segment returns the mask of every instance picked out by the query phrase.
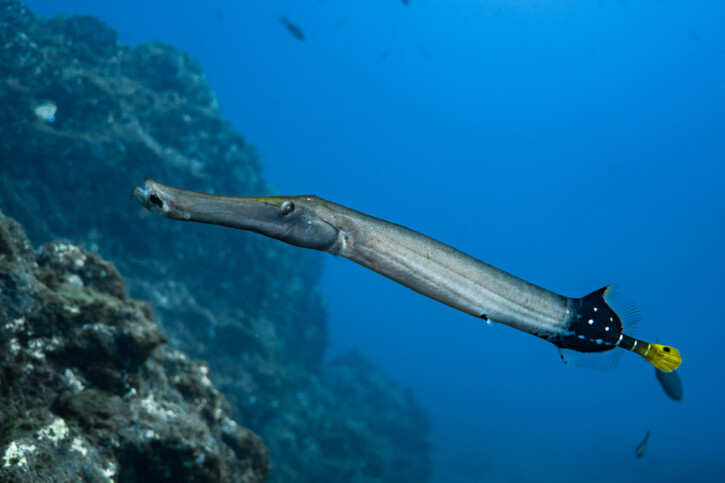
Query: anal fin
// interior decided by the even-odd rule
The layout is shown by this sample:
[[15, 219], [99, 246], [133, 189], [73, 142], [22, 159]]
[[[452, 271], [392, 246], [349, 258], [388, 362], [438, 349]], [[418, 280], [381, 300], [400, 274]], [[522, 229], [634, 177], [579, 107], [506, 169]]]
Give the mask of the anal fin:
[[558, 350], [562, 360], [567, 366], [574, 367], [580, 367], [604, 372], [615, 369], [622, 351], [615, 349], [603, 352], [585, 353], [569, 349], [559, 348]]

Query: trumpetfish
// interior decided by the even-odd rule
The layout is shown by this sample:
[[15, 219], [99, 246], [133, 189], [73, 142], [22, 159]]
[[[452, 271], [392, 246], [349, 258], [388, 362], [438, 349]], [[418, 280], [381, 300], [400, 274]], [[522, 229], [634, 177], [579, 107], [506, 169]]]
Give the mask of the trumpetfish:
[[448, 245], [410, 229], [351, 209], [312, 195], [291, 196], [243, 197], [222, 196], [186, 190], [162, 184], [147, 178], [144, 184], [133, 188], [132, 194], [151, 212], [172, 219], [219, 225], [258, 233], [299, 247], [323, 251], [349, 259], [421, 294], [485, 321], [502, 323], [550, 342], [559, 348], [563, 361], [568, 362], [564, 354], [589, 353], [612, 353], [619, 348], [639, 354], [658, 369], [668, 373], [681, 364], [680, 352], [671, 346], [645, 342], [625, 333], [623, 322], [632, 312], [631, 307], [620, 314], [616, 311], [611, 286], [604, 287], [580, 298], [570, 298], [545, 289], [490, 265]]

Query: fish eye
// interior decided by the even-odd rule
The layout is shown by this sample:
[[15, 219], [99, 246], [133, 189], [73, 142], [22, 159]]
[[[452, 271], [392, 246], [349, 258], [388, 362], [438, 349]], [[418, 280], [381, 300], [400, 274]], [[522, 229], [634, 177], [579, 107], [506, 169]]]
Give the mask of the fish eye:
[[149, 201], [155, 205], [156, 205], [159, 207], [163, 208], [163, 203], [159, 197], [155, 194], [151, 194], [149, 197]]
[[284, 215], [288, 215], [293, 212], [295, 207], [293, 202], [288, 200], [285, 200], [280, 206], [279, 210], [281, 215], [286, 216]]

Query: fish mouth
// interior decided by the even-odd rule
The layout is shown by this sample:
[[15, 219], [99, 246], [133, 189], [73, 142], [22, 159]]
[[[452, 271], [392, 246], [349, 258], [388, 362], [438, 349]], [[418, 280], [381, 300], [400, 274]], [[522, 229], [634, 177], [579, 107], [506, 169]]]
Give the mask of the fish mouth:
[[159, 195], [155, 187], [156, 183], [154, 180], [146, 178], [143, 185], [138, 185], [134, 187], [131, 194], [131, 198], [135, 198], [140, 201], [144, 207], [153, 213], [158, 214], [162, 214], [168, 211], [168, 206]]

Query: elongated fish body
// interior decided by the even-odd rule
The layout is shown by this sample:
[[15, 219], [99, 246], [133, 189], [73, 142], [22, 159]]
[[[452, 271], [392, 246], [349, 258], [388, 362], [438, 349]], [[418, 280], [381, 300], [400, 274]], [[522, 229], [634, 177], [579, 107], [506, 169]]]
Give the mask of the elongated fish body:
[[298, 246], [319, 250], [347, 258], [419, 293], [466, 313], [485, 320], [504, 324], [544, 339], [563, 349], [584, 353], [606, 352], [620, 347], [640, 354], [661, 370], [670, 371], [680, 364], [679, 352], [675, 348], [642, 342], [625, 334], [621, 318], [608, 302], [609, 286], [581, 298], [565, 297], [528, 282], [466, 254], [452, 247], [408, 228], [373, 217], [311, 195], [286, 197], [280, 196], [259, 198], [218, 196], [173, 188], [147, 179], [145, 185], [134, 188], [133, 194], [151, 211], [173, 219], [214, 224], [252, 231]]
[[325, 251], [349, 259], [422, 294], [473, 316], [507, 325], [544, 338], [554, 338], [567, 330], [573, 306], [573, 301], [514, 276], [436, 240], [402, 226], [385, 221], [327, 201], [319, 200], [325, 211], [324, 218], [333, 220], [340, 233], [337, 243]]
[[604, 299], [607, 286], [581, 299], [565, 297], [526, 281], [436, 240], [400, 225], [394, 224], [318, 198], [319, 202], [329, 211], [322, 217], [334, 221], [340, 232], [338, 242], [325, 251], [352, 260], [426, 296], [469, 314], [488, 321], [502, 323], [552, 342], [559, 348], [585, 352], [602, 352], [614, 349], [624, 338], [622, 321]]

